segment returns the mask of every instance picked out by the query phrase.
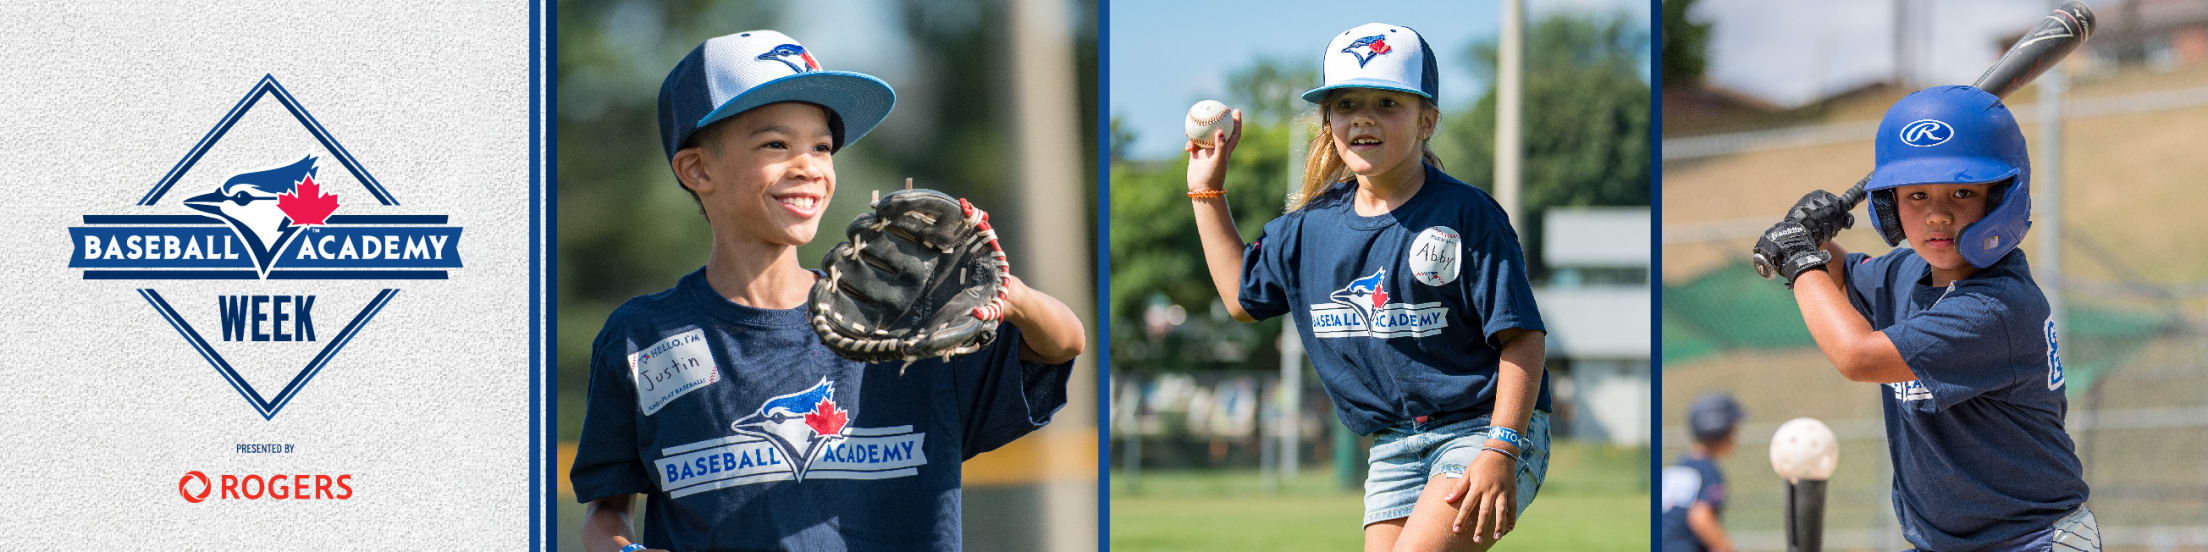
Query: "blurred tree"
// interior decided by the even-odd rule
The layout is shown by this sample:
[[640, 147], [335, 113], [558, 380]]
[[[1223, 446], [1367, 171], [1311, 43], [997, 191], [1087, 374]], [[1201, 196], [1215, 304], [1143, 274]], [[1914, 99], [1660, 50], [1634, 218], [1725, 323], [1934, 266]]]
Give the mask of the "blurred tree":
[[[1554, 15], [1535, 22], [1524, 35], [1523, 146], [1521, 213], [1530, 220], [1512, 220], [1525, 243], [1530, 276], [1539, 282], [1548, 274], [1539, 254], [1543, 241], [1540, 213], [1551, 207], [1609, 205], [1640, 206], [1649, 204], [1649, 86], [1639, 78], [1637, 68], [1645, 62], [1646, 34], [1625, 16]], [[1445, 120], [1435, 149], [1449, 164], [1449, 174], [1484, 188], [1491, 188], [1496, 100], [1491, 92], [1478, 99], [1469, 113], [1453, 123]], [[1492, 76], [1497, 52], [1493, 42], [1474, 43], [1469, 56], [1476, 71]]]
[[[678, 277], [702, 265], [710, 242], [708, 230], [691, 197], [677, 185], [665, 162], [655, 122], [657, 86], [674, 63], [705, 38], [730, 32], [729, 21], [776, 21], [783, 9], [773, 4], [712, 2], [700, 0], [603, 2], [560, 0], [558, 8], [556, 171], [558, 242], [557, 372], [561, 382], [587, 382], [588, 356], [594, 337], [609, 313], [627, 298], [669, 287]], [[562, 385], [562, 435], [572, 439], [581, 419], [583, 385]]]
[[[1252, 325], [1237, 323], [1213, 306], [1220, 303], [1194, 233], [1193, 211], [1186, 197], [1186, 160], [1150, 162], [1117, 161], [1112, 165], [1111, 298], [1115, 366], [1123, 369], [1176, 370], [1228, 358], [1256, 361], [1241, 366], [1266, 367], [1277, 354], [1271, 347], [1221, 351], [1220, 343], [1262, 343], [1279, 331], [1278, 320]], [[1244, 111], [1243, 127], [1226, 184], [1236, 222], [1245, 239], [1256, 239], [1264, 223], [1278, 217], [1289, 188], [1290, 164], [1303, 161], [1292, 157], [1291, 125], [1309, 123], [1294, 119], [1311, 111], [1298, 95], [1318, 79], [1313, 65], [1265, 59], [1229, 74], [1227, 103]], [[1144, 325], [1146, 309], [1159, 297], [1190, 312], [1186, 325], [1169, 334], [1153, 337]], [[1115, 136], [1132, 140], [1132, 132], [1114, 118]]]
[[1272, 59], [1263, 59], [1252, 65], [1229, 74], [1228, 89], [1235, 107], [1244, 111], [1245, 123], [1255, 118], [1269, 122], [1281, 121], [1312, 112], [1310, 104], [1301, 100], [1301, 94], [1320, 80], [1317, 68], [1307, 62], [1295, 62]]
[[1661, 82], [1671, 85], [1689, 85], [1699, 83], [1706, 69], [1708, 43], [1711, 24], [1692, 21], [1688, 16], [1697, 0], [1664, 0], [1662, 4], [1662, 74]]

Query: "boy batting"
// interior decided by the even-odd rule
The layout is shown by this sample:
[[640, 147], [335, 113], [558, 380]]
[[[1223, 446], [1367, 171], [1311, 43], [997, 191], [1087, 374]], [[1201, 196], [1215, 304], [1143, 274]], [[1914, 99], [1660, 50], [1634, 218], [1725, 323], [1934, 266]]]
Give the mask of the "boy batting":
[[1971, 86], [1945, 86], [1918, 91], [1897, 102], [1886, 113], [1875, 135], [1876, 168], [1866, 184], [1871, 224], [1890, 245], [1910, 244], [1878, 257], [1850, 253], [1827, 240], [1853, 223], [1846, 202], [1822, 190], [1808, 194], [1758, 240], [1754, 252], [1771, 260], [1790, 287], [1814, 341], [1842, 375], [1850, 380], [1885, 384], [1881, 397], [1893, 476], [1893, 507], [1906, 539], [1922, 550], [2100, 550], [2100, 541], [2080, 463], [2064, 425], [2067, 405], [2056, 331], [2045, 295], [2034, 281], [2019, 242], [2030, 225], [2030, 168], [2024, 139], [2008, 108], [1995, 95]]

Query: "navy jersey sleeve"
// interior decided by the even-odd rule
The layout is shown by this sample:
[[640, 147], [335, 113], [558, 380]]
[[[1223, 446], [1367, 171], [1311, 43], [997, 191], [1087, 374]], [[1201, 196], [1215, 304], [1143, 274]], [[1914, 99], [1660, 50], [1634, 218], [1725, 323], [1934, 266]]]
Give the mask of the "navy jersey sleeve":
[[1852, 306], [1867, 319], [1871, 319], [1872, 298], [1879, 296], [1878, 290], [1883, 286], [1884, 277], [1878, 269], [1883, 263], [1876, 263], [1868, 254], [1851, 252], [1846, 255], [1842, 264], [1844, 273], [1844, 282]]
[[1938, 300], [1935, 305], [1882, 330], [1894, 345], [1919, 382], [1934, 398], [1930, 401], [1907, 401], [1910, 407], [1927, 411], [1939, 411], [1981, 394], [1998, 390], [2016, 383], [2021, 372], [2014, 367], [2010, 351], [2017, 345], [2015, 324], [2034, 324], [2038, 320], [2022, 321], [2028, 314], [2017, 312], [1995, 297], [1959, 287]]
[[964, 414], [963, 458], [968, 458], [995, 449], [1048, 424], [1053, 414], [1067, 403], [1067, 386], [1073, 362], [1054, 364], [1024, 361], [1019, 357], [1025, 340], [1017, 327], [1002, 323], [998, 338], [990, 347], [979, 352], [956, 358], [952, 362], [957, 381], [958, 399]]
[[1726, 486], [1722, 473], [1716, 470], [1715, 463], [1696, 467], [1701, 476], [1700, 486], [1696, 491], [1695, 503], [1708, 504], [1714, 511], [1723, 512], [1726, 499]]
[[1245, 313], [1257, 319], [1266, 319], [1288, 313], [1292, 307], [1292, 273], [1295, 260], [1294, 244], [1298, 241], [1299, 223], [1303, 212], [1299, 210], [1287, 214], [1266, 224], [1257, 240], [1244, 248], [1239, 301]]
[[1490, 346], [1501, 347], [1494, 339], [1500, 331], [1516, 328], [1534, 331], [1545, 331], [1526, 273], [1525, 262], [1518, 237], [1498, 207], [1485, 221], [1465, 220], [1462, 253], [1462, 272], [1457, 282]]
[[594, 343], [589, 369], [589, 380], [583, 424], [570, 477], [577, 500], [586, 503], [603, 497], [649, 492], [652, 487], [649, 472], [640, 459], [636, 422], [638, 408], [626, 362], [627, 350], [616, 323], [610, 321]]

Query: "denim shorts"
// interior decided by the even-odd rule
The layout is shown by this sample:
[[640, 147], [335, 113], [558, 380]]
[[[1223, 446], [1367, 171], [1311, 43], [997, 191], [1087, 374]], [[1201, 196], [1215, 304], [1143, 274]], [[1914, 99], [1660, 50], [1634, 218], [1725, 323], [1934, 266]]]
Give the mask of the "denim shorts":
[[[1425, 486], [1435, 476], [1462, 477], [1466, 466], [1483, 451], [1490, 425], [1486, 416], [1429, 426], [1412, 422], [1396, 424], [1374, 434], [1365, 486], [1365, 508], [1364, 525], [1408, 517]], [[1544, 478], [1549, 459], [1550, 435], [1548, 413], [1536, 410], [1532, 413], [1527, 431], [1522, 433], [1532, 446], [1521, 453], [1522, 462], [1517, 465], [1516, 508], [1522, 514], [1533, 500]]]

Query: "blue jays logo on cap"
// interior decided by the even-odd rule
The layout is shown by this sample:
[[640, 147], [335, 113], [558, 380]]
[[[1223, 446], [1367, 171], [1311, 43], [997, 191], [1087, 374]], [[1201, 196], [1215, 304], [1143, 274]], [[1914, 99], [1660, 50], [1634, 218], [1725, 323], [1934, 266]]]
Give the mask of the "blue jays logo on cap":
[[1419, 34], [1411, 28], [1381, 23], [1369, 23], [1352, 28], [1334, 36], [1322, 52], [1321, 85], [1300, 95], [1305, 101], [1321, 103], [1329, 91], [1349, 87], [1391, 90], [1415, 94], [1430, 100], [1438, 98], [1437, 66], [1431, 48]]
[[1390, 53], [1392, 49], [1385, 41], [1384, 35], [1375, 34], [1357, 39], [1339, 51], [1352, 55], [1358, 61], [1358, 65], [1362, 67], [1374, 57]]
[[1902, 128], [1899, 132], [1899, 140], [1906, 145], [1917, 147], [1931, 147], [1944, 143], [1954, 136], [1954, 129], [1945, 122], [1933, 119], [1922, 119], [1910, 123]]
[[[392, 213], [399, 201], [271, 75], [265, 76], [137, 202], [138, 212], [83, 216], [83, 225], [68, 228], [73, 252], [68, 264], [88, 280], [176, 281], [268, 281], [272, 284], [244, 288], [222, 283], [162, 291], [147, 283], [134, 290], [264, 419], [272, 419], [400, 290], [392, 283], [377, 283], [371, 291], [321, 284], [273, 284], [306, 280], [403, 281], [446, 279], [449, 270], [461, 268], [458, 244], [462, 228], [449, 225], [446, 215]], [[246, 374], [270, 375], [269, 366], [233, 365], [224, 352], [251, 351], [239, 359], [256, 364], [293, 355], [305, 365], [295, 371], [280, 363], [281, 387], [255, 386]], [[279, 120], [298, 123], [287, 132], [269, 132], [267, 125], [238, 125], [258, 106], [277, 110]], [[315, 325], [317, 305], [325, 312], [339, 308], [340, 331]], [[160, 203], [174, 190], [203, 190], [174, 204]], [[184, 314], [217, 315], [218, 321], [192, 320]], [[266, 155], [268, 148], [306, 153]], [[217, 148], [229, 138], [248, 145]]]
[[805, 102], [827, 109], [836, 151], [866, 135], [887, 116], [895, 102], [895, 92], [878, 78], [854, 72], [825, 70], [809, 48], [785, 34], [770, 30], [754, 30], [707, 39], [678, 62], [662, 82], [658, 102], [658, 120], [664, 154], [671, 160], [680, 149], [693, 145], [689, 139], [700, 129], [758, 107], [779, 102]]
[[834, 384], [823, 377], [818, 383], [804, 391], [778, 396], [764, 402], [756, 412], [731, 424], [731, 431], [764, 438], [795, 464], [791, 466], [792, 475], [799, 481], [803, 480], [816, 454], [822, 447], [844, 439], [851, 412], [839, 407], [834, 398]]
[[[806, 50], [803, 46], [795, 43], [785, 43], [774, 47], [766, 52], [759, 55], [756, 59], [777, 61], [786, 65], [794, 72], [800, 73], [820, 70], [818, 63]], [[802, 62], [802, 65], [792, 61], [793, 58]]]

